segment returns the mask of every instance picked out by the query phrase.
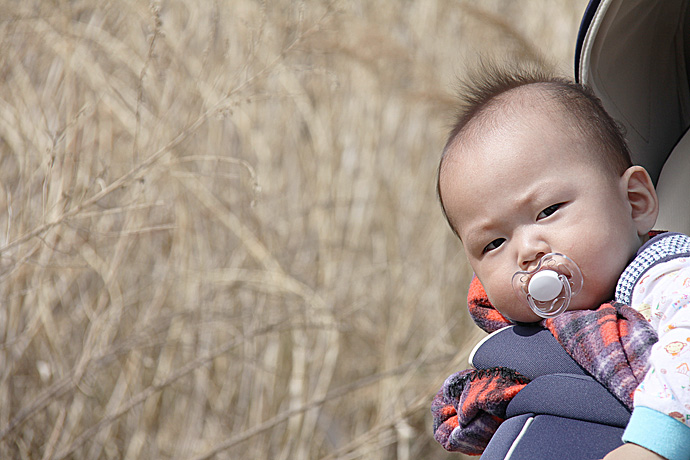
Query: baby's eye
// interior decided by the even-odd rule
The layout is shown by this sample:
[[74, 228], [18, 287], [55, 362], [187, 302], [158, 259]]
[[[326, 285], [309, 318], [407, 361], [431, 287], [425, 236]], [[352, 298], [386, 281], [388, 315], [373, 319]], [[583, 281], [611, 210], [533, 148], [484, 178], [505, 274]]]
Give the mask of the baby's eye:
[[563, 203], [558, 203], [560, 204], [555, 204], [550, 206], [546, 208], [538, 214], [537, 220], [542, 219], [548, 217], [553, 214], [561, 207]]
[[503, 238], [497, 238], [484, 247], [481, 254], [485, 254], [500, 247], [505, 241], [505, 239]]

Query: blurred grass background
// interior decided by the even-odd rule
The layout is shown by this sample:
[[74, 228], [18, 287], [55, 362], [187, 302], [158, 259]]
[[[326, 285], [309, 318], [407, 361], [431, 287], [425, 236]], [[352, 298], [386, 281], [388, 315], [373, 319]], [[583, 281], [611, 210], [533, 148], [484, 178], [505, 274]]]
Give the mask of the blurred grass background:
[[467, 352], [482, 335], [464, 312], [469, 272], [460, 246], [445, 225], [435, 197], [435, 169], [453, 109], [453, 84], [478, 54], [542, 63], [571, 76], [575, 37], [585, 0], [419, 0], [267, 1], [237, 0], [159, 1], [0, 1], [0, 383], [0, 459], [173, 458], [379, 459], [464, 458], [447, 454], [432, 439], [429, 401], [448, 374], [466, 367]]

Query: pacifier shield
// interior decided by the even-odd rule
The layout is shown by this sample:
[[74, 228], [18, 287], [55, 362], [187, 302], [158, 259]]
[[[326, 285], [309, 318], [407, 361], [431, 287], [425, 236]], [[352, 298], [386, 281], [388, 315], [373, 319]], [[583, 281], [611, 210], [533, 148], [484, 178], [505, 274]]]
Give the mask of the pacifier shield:
[[579, 292], [583, 283], [582, 273], [576, 263], [565, 255], [557, 253], [550, 253], [543, 256], [540, 260], [537, 268], [531, 271], [518, 271], [513, 275], [512, 284], [515, 292], [531, 309], [534, 313], [543, 318], [551, 318], [557, 316], [566, 311], [570, 303], [571, 298]]

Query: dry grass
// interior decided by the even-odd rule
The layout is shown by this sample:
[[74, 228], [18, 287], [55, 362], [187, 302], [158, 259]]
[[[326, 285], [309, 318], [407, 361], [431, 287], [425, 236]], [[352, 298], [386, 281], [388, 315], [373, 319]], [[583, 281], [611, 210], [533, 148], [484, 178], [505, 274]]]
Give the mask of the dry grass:
[[448, 373], [464, 366], [468, 349], [480, 335], [463, 310], [469, 270], [441, 215], [434, 197], [434, 171], [452, 104], [452, 83], [478, 51], [510, 58], [551, 61], [570, 74], [575, 32], [585, 1], [302, 1], [207, 0], [167, 2], [67, 0], [0, 1], [0, 344], [0, 458], [34, 459], [97, 458], [349, 458], [446, 458], [430, 436], [429, 400]]

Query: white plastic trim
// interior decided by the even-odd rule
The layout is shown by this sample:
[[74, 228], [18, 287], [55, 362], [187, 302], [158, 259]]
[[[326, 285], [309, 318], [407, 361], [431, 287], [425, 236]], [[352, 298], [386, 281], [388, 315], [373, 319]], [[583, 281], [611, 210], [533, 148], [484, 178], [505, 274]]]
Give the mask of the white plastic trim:
[[509, 327], [514, 327], [512, 326], [507, 326], [502, 328], [491, 333], [478, 342], [474, 347], [470, 353], [468, 358], [468, 362], [471, 367], [477, 369], [473, 362], [473, 359], [477, 351], [484, 343], [495, 335]]
[[588, 29], [582, 46], [578, 72], [579, 72], [579, 82], [586, 85], [590, 83], [588, 82], [590, 63], [592, 48], [591, 42], [595, 39], [599, 31], [599, 29], [609, 7], [614, 0], [602, 0], [597, 9], [590, 25]]
[[522, 429], [512, 444], [505, 457], [504, 456], [504, 460], [510, 460], [511, 457], [518, 444], [528, 429], [534, 419], [533, 417], [529, 417], [525, 422]]

